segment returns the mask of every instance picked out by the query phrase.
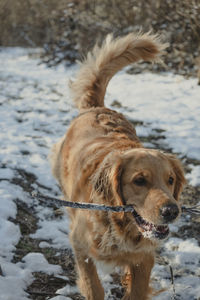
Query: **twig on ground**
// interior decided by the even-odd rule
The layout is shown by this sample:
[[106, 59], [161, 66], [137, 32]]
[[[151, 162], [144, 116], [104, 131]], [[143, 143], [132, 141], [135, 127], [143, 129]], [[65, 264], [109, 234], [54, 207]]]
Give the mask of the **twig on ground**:
[[0, 276], [4, 276], [3, 273], [1, 266], [0, 264]]
[[188, 207], [182, 206], [181, 208], [183, 213], [185, 212], [190, 214], [200, 216], [200, 204], [190, 207]]
[[176, 300], [176, 294], [175, 289], [174, 278], [173, 269], [171, 265], [169, 265], [170, 272], [171, 276], [171, 282], [173, 291], [173, 295], [171, 296], [171, 300]]

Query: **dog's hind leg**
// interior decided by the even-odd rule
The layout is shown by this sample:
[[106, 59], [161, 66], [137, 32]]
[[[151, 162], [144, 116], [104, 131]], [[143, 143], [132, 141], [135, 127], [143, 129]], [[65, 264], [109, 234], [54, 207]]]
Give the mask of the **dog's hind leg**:
[[146, 255], [142, 262], [139, 264], [133, 264], [128, 266], [123, 281], [123, 283], [126, 287], [126, 294], [124, 295], [123, 300], [150, 300], [151, 298], [151, 288], [149, 285], [151, 270], [154, 264], [154, 257], [150, 255]]

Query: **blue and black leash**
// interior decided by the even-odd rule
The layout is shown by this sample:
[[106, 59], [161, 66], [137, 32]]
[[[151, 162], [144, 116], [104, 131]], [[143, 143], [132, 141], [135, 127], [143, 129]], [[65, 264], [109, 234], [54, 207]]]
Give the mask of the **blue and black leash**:
[[[78, 208], [80, 209], [91, 210], [108, 211], [116, 213], [123, 212], [129, 212], [133, 213], [136, 212], [133, 206], [131, 205], [115, 206], [111, 206], [99, 204], [89, 203], [74, 202], [66, 200], [61, 200], [57, 198], [46, 196], [36, 194], [31, 196], [34, 198], [38, 198], [37, 199], [43, 202], [47, 202], [48, 206], [51, 206], [59, 208], [63, 207]], [[181, 205], [181, 209], [182, 213], [187, 213], [196, 216], [200, 216], [200, 204], [198, 204], [190, 207], [182, 206]]]

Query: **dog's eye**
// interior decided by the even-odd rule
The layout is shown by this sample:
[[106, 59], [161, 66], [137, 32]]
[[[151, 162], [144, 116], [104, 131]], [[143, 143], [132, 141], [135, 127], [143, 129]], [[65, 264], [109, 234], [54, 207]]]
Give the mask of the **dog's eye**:
[[174, 178], [170, 176], [168, 182], [170, 185], [173, 185], [174, 181]]
[[133, 183], [137, 185], [138, 186], [142, 186], [146, 185], [147, 181], [146, 181], [145, 177], [139, 177], [135, 179], [134, 179]]

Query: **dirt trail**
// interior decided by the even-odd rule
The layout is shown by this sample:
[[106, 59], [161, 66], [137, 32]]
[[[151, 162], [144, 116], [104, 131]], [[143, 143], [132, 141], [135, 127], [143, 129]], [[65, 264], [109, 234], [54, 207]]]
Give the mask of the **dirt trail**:
[[[50, 247], [41, 248], [39, 245], [42, 240], [31, 238], [30, 235], [36, 231], [38, 220], [37, 212], [35, 211], [34, 206], [29, 207], [19, 200], [16, 200], [18, 214], [13, 222], [19, 224], [22, 236], [17, 246], [13, 260], [16, 263], [22, 260], [25, 255], [31, 252], [37, 252], [42, 253], [51, 264], [57, 264], [61, 266], [63, 271], [62, 275], [67, 277], [67, 280], [43, 273], [39, 272], [35, 272], [34, 275], [35, 279], [32, 284], [28, 287], [27, 292], [29, 294], [31, 299], [38, 300], [50, 299], [56, 296], [57, 290], [66, 286], [66, 285], [75, 286], [76, 271], [75, 271], [73, 254], [70, 248], [60, 251]], [[181, 226], [178, 227], [178, 231], [172, 233], [172, 236], [185, 240], [193, 237], [198, 240], [200, 246], [200, 238], [199, 234], [200, 230], [200, 218], [194, 217], [188, 219], [184, 217]], [[22, 175], [23, 181], [17, 177], [13, 180], [13, 183], [20, 185], [29, 196], [32, 197], [33, 188], [31, 187], [34, 183], [35, 185], [39, 184], [33, 174], [28, 173], [24, 170], [17, 170], [15, 171]], [[193, 187], [188, 184], [185, 188], [181, 198], [182, 203], [189, 206], [195, 205], [200, 200], [200, 187]], [[112, 276], [115, 285], [111, 291], [111, 297], [107, 299], [120, 299], [123, 294], [123, 289], [120, 284], [120, 280], [118, 274], [114, 273]], [[157, 136], [151, 135], [140, 139], [144, 142], [152, 142], [157, 148], [162, 149], [162, 141], [165, 137], [163, 132], [158, 129], [155, 131], [159, 132], [160, 136], [156, 135]], [[61, 217], [60, 213], [56, 208], [52, 208], [50, 217], [54, 220]], [[83, 300], [79, 293], [75, 292], [76, 293], [69, 293], [67, 296], [74, 300]], [[158, 259], [158, 264], [165, 265], [167, 261]], [[48, 206], [48, 197], [46, 197], [46, 204], [40, 202], [40, 205]], [[142, 125], [133, 120], [132, 121], [137, 130], [137, 124]], [[186, 171], [189, 169], [187, 164], [185, 164]]]
[[[50, 299], [57, 295], [56, 292], [60, 289], [67, 286], [69, 290], [65, 290], [66, 299], [83, 300], [76, 288], [75, 282], [76, 274], [74, 266], [74, 260], [71, 248], [67, 247], [56, 248], [55, 241], [47, 236], [47, 231], [53, 229], [47, 227], [44, 238], [33, 237], [35, 233], [42, 227], [45, 220], [54, 224], [63, 222], [67, 217], [55, 208], [48, 207], [48, 195], [59, 197], [60, 192], [51, 174], [47, 158], [51, 145], [64, 133], [69, 122], [76, 114], [72, 108], [65, 89], [66, 81], [66, 71], [57, 72], [38, 65], [29, 60], [22, 50], [17, 51], [21, 51], [17, 56], [7, 53], [2, 61], [3, 72], [0, 77], [0, 108], [2, 112], [2, 151], [0, 165], [1, 172], [0, 181], [11, 193], [17, 208], [17, 216], [8, 219], [13, 223], [19, 225], [21, 236], [13, 256], [12, 262], [16, 264], [23, 261], [24, 256], [30, 253], [42, 253], [50, 264], [60, 265], [63, 273], [56, 276], [40, 272], [34, 272], [34, 280], [28, 287], [26, 291], [30, 299], [41, 300]], [[175, 230], [172, 230], [172, 236], [183, 241], [193, 238], [200, 244], [200, 218], [183, 216]], [[147, 136], [139, 138], [145, 143], [151, 143], [154, 147], [171, 152], [170, 147], [166, 146], [164, 129], [156, 128]], [[159, 268], [155, 271], [155, 283], [159, 284], [160, 272], [170, 284], [171, 277], [169, 270], [171, 258], [167, 250], [161, 249], [162, 259], [157, 260]], [[121, 299], [123, 293], [118, 274], [114, 273], [105, 284], [110, 291], [107, 295], [107, 300]], [[192, 269], [192, 261], [187, 267], [187, 262], [182, 266], [174, 266], [172, 261], [175, 283], [181, 278], [194, 277], [198, 280], [200, 275], [196, 267]], [[195, 205], [200, 200], [200, 187], [194, 187], [187, 185], [182, 196], [182, 202], [186, 205]], [[184, 158], [185, 171], [190, 173], [190, 163], [200, 165], [200, 161]], [[68, 239], [68, 232], [61, 226], [58, 231], [62, 239]], [[42, 202], [33, 197], [34, 192], [38, 192], [46, 198], [46, 203]], [[120, 103], [115, 101], [112, 107], [120, 109], [125, 113], [128, 108], [122, 107]], [[135, 127], [144, 127], [148, 125], [131, 119], [131, 121]], [[175, 294], [174, 299], [181, 299], [180, 292], [177, 292], [175, 284]], [[194, 298], [189, 300], [199, 300], [200, 298]], [[55, 116], [55, 106], [57, 111]], [[6, 65], [3, 65], [5, 59]]]

